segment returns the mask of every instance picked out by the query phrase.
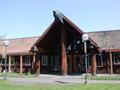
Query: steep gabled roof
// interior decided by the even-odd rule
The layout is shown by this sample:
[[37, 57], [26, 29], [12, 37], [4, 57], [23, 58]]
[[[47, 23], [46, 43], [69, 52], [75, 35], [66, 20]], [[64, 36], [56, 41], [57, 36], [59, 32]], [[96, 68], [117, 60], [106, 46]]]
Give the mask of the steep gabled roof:
[[[65, 29], [67, 33], [70, 32], [68, 33], [72, 32], [73, 33], [74, 31], [75, 34], [73, 35], [77, 35], [81, 36], [85, 33], [73, 23], [65, 16], [60, 12], [53, 11], [53, 16], [54, 14], [55, 20], [54, 21], [42, 35], [34, 45], [34, 46], [38, 46], [38, 44], [40, 48], [41, 47], [45, 49], [47, 49], [47, 47], [51, 45], [52, 48], [53, 45], [51, 44], [56, 43], [54, 45], [60, 40], [60, 36], [61, 26], [63, 23], [64, 27], [66, 23], [66, 27], [72, 30], [69, 30]], [[89, 37], [89, 41], [93, 43], [92, 44], [98, 48], [97, 44], [90, 38]]]
[[[53, 14], [55, 18], [54, 22], [49, 26], [47, 30], [43, 33], [41, 37], [40, 36], [32, 37], [23, 38], [11, 39], [7, 39], [11, 42], [10, 43], [8, 47], [8, 54], [30, 54], [30, 50], [32, 50], [32, 47], [37, 45], [41, 45], [42, 47], [43, 48], [48, 49], [47, 47], [53, 48], [52, 47], [57, 44], [58, 44], [59, 40], [60, 40], [60, 36], [61, 24], [65, 23], [67, 28], [67, 32], [70, 32], [67, 34], [70, 38], [72, 34], [70, 33], [74, 33], [74, 36], [78, 35], [83, 36], [81, 35], [85, 33], [80, 29], [66, 17], [61, 13], [59, 11], [59, 13], [54, 11]], [[120, 30], [113, 30], [109, 31], [105, 31], [91, 32], [87, 32], [90, 38], [89, 37], [90, 42], [97, 47], [98, 47], [102, 50], [110, 51], [114, 52], [112, 51], [119, 51], [120, 53]], [[0, 54], [2, 54], [2, 43], [0, 40]]]
[[[38, 39], [40, 37], [28, 37], [26, 38], [20, 38], [12, 39], [8, 39], [10, 43], [9, 43], [8, 48], [7, 52], [8, 50], [8, 54], [29, 54], [29, 51], [30, 49], [33, 45]], [[0, 41], [0, 54], [2, 54], [3, 47], [2, 46], [2, 41]]]
[[92, 32], [88, 32], [89, 37], [93, 39], [102, 50], [111, 51], [120, 51], [120, 30], [113, 30], [109, 31], [102, 31]]

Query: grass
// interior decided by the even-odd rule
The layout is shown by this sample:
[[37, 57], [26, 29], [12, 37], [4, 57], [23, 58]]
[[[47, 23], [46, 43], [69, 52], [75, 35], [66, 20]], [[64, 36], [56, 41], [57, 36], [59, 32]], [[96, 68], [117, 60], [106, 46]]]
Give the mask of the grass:
[[[93, 76], [89, 74], [88, 74], [87, 78], [90, 80], [120, 80], [120, 74], [116, 75], [108, 75], [98, 76], [100, 75]], [[29, 78], [36, 77], [36, 75], [33, 75], [29, 73], [27, 74], [23, 73], [21, 76], [19, 73], [15, 73], [11, 72], [12, 73], [7, 73], [7, 77], [23, 77], [21, 78], [28, 77]], [[0, 77], [4, 77], [4, 74], [2, 73], [0, 73]], [[84, 78], [84, 75], [81, 76]]]
[[120, 80], [120, 75], [115, 75], [103, 76], [99, 76], [95, 75], [97, 76], [88, 75], [88, 79], [91, 80]]
[[77, 84], [76, 85], [74, 84], [69, 85], [71, 84], [61, 84], [63, 85], [59, 84], [55, 84], [57, 85], [50, 84], [46, 85], [44, 84], [30, 85], [25, 85], [23, 86], [19, 85], [15, 85], [11, 83], [8, 81], [0, 80], [0, 90], [119, 90], [120, 89], [120, 85], [118, 84], [86, 84], [88, 85], [80, 84], [81, 85]]
[[[36, 75], [29, 74], [31, 73], [25, 74], [24, 72], [21, 76], [19, 73], [15, 73], [11, 72], [12, 73], [7, 73], [7, 77], [34, 77]], [[4, 74], [2, 73], [0, 73], [0, 77], [4, 77]]]

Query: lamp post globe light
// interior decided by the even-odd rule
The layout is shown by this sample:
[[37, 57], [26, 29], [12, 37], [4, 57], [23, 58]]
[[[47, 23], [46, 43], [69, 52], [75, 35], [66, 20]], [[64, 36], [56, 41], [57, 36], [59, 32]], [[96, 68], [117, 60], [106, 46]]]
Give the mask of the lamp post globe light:
[[5, 67], [3, 72], [4, 74], [4, 80], [6, 80], [6, 73], [7, 69], [6, 71], [6, 66], [7, 62], [6, 64], [7, 60], [7, 48], [9, 44], [9, 41], [5, 40], [3, 42], [5, 52], [4, 50], [4, 54], [3, 57], [5, 61], [5, 66], [4, 64]]
[[88, 67], [87, 62], [87, 43], [86, 43], [89, 38], [88, 39], [88, 34], [83, 34], [82, 37], [82, 39], [84, 43], [84, 47], [85, 59], [85, 73], [86, 71], [85, 76], [85, 84], [87, 84], [87, 65]]
[[3, 43], [6, 47], [9, 45], [9, 41], [8, 40], [4, 40]]

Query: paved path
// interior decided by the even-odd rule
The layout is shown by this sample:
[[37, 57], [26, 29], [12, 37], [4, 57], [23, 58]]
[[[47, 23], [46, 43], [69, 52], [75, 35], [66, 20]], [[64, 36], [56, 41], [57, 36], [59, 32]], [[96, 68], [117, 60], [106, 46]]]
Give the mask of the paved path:
[[[44, 74], [37, 77], [25, 78], [14, 78], [10, 77], [6, 79], [10, 81], [13, 83], [18, 85], [31, 84], [74, 84], [72, 83], [79, 84], [84, 84], [84, 80], [85, 82], [84, 78], [83, 78], [80, 76], [67, 76], [53, 75], [44, 75]], [[88, 80], [88, 83], [92, 84], [97, 83], [109, 83], [120, 84], [120, 80]]]

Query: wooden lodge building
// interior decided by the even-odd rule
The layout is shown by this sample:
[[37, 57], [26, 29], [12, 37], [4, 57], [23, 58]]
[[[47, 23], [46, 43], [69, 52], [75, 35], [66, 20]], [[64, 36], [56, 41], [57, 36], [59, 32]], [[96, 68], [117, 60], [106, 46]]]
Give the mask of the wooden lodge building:
[[[7, 71], [10, 72], [17, 72], [21, 74], [24, 73], [38, 73], [36, 74], [44, 73], [51, 74], [60, 73], [63, 75], [65, 75], [73, 73], [85, 73], [85, 64], [84, 45], [82, 39], [82, 35], [85, 33], [74, 24], [66, 17], [61, 13], [53, 10], [53, 14], [55, 18], [53, 22], [48, 28], [41, 36], [24, 38], [11, 39], [7, 39], [11, 42], [10, 43], [7, 49]], [[88, 32], [87, 32], [89, 39], [87, 42], [87, 55], [88, 65], [87, 69], [88, 73], [92, 73], [94, 76], [96, 73], [109, 74], [120, 74], [120, 30], [113, 30], [109, 31]], [[5, 65], [5, 61], [2, 57], [3, 45], [2, 41], [0, 41], [0, 72], [4, 71]]]

